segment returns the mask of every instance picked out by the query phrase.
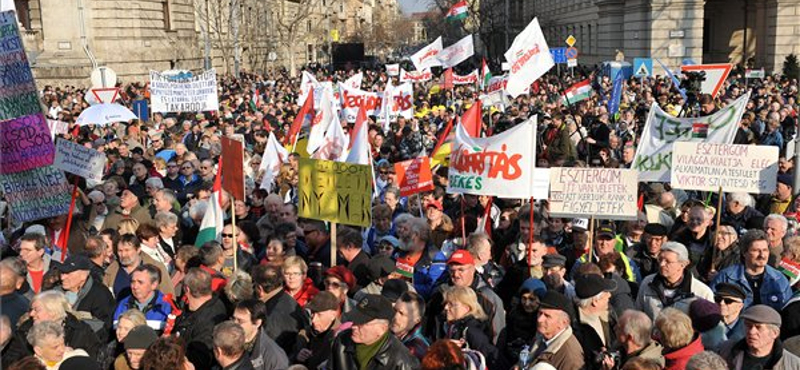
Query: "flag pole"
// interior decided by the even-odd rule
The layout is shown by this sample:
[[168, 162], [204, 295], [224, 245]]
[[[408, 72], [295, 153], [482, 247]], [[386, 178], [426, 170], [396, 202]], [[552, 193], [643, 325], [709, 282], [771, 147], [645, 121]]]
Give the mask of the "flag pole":
[[233, 251], [234, 271], [234, 276], [238, 269], [238, 257], [237, 259], [238, 251], [238, 242], [236, 230], [236, 224], [235, 203], [235, 199], [232, 194], [229, 198], [231, 205], [232, 234]]
[[330, 254], [330, 266], [336, 266], [337, 254], [337, 245], [336, 241], [337, 237], [337, 222], [331, 222], [331, 229], [330, 233], [331, 239], [330, 238], [331, 243]]
[[76, 175], [73, 186], [71, 202], [66, 223], [65, 228], [62, 232], [65, 234], [63, 238], [63, 245], [58, 246], [62, 248], [60, 258], [62, 263], [64, 262], [65, 258], [68, 248], [69, 237], [72, 221], [74, 214], [74, 210], [78, 193], [78, 183], [79, 179]]
[[594, 216], [591, 216], [589, 223], [589, 235], [588, 239], [589, 245], [588, 259], [588, 263], [592, 263], [593, 245], [594, 224], [595, 224]]
[[723, 198], [723, 189], [720, 185], [719, 190], [719, 191], [716, 214], [715, 230], [714, 235], [714, 239], [713, 239], [715, 242], [719, 233], [719, 229], [721, 221], [721, 214]]

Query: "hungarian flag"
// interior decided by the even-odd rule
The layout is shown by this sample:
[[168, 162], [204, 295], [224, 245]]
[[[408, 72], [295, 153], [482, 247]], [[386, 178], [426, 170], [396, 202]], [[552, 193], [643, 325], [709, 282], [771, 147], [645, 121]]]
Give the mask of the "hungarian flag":
[[461, 123], [465, 129], [468, 134], [472, 137], [476, 138], [480, 137], [480, 133], [482, 125], [481, 115], [482, 111], [481, 106], [482, 105], [480, 100], [476, 100], [476, 101], [463, 115], [461, 119]]
[[452, 6], [448, 11], [446, 15], [447, 21], [453, 21], [462, 20], [466, 18], [468, 14], [468, 5], [466, 0], [461, 0]]
[[565, 103], [572, 104], [589, 98], [592, 90], [589, 79], [588, 79], [575, 84], [565, 91]]
[[490, 79], [491, 81], [492, 75], [492, 74], [485, 59], [486, 58], [482, 59], [481, 78], [481, 85], [480, 87], [482, 91], [485, 91], [485, 89], [489, 84]]
[[255, 89], [252, 95], [251, 101], [250, 102], [250, 106], [251, 110], [256, 111], [257, 111], [260, 101], [260, 93], [258, 89]]
[[217, 240], [224, 227], [224, 213], [221, 202], [222, 182], [222, 158], [220, 157], [218, 168], [211, 196], [208, 200], [208, 207], [201, 223], [197, 237], [196, 236], [195, 246], [199, 247], [208, 241]]
[[364, 165], [369, 165], [371, 160], [370, 155], [370, 146], [368, 140], [368, 124], [366, 112], [364, 105], [362, 104], [357, 115], [354, 127], [350, 134], [349, 152], [346, 159], [347, 163], [359, 164]]
[[306, 122], [312, 123], [314, 117], [313, 106], [314, 100], [313, 93], [314, 89], [310, 89], [308, 94], [304, 103], [294, 120], [290, 128], [290, 130], [284, 138], [283, 145], [292, 145], [296, 140], [297, 136]]
[[697, 122], [692, 124], [692, 138], [700, 138], [704, 139], [708, 137], [709, 123]]

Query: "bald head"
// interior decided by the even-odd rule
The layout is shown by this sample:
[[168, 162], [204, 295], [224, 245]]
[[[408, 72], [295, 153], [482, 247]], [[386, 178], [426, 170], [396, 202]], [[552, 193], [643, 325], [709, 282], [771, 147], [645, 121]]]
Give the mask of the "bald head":
[[16, 290], [16, 285], [17, 277], [13, 270], [9, 267], [3, 264], [0, 264], [0, 295], [4, 295], [12, 293]]

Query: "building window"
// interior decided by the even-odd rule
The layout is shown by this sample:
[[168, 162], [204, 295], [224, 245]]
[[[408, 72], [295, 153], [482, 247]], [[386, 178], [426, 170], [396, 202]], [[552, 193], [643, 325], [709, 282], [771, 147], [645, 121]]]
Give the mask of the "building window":
[[170, 0], [163, 0], [162, 4], [162, 8], [164, 20], [164, 29], [168, 31], [169, 31], [173, 30], [172, 25], [171, 19], [170, 4]]
[[14, 0], [15, 7], [18, 19], [23, 29], [27, 30], [31, 30], [31, 20], [30, 7], [29, 0]]

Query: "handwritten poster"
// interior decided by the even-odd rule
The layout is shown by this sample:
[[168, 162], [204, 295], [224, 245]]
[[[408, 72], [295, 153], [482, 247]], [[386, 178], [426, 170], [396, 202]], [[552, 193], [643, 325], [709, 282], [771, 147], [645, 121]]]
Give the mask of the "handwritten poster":
[[0, 12], [0, 77], [2, 81], [0, 85], [0, 121], [6, 120], [41, 112], [41, 107], [33, 75], [25, 53], [23, 44], [20, 34], [16, 17], [13, 11]]
[[434, 189], [429, 157], [420, 157], [401, 162], [395, 163], [395, 169], [397, 182], [399, 183], [401, 196], [407, 196], [425, 191], [429, 191]]
[[67, 140], [59, 139], [56, 144], [56, 154], [53, 166], [57, 168], [84, 178], [101, 181], [107, 159], [105, 154], [97, 150], [80, 145]]
[[778, 169], [778, 161], [779, 149], [774, 146], [762, 146], [684, 142], [678, 142], [673, 146], [671, 186], [679, 189], [709, 191], [718, 191], [721, 186], [724, 192], [741, 192], [767, 194], [775, 192]]
[[302, 217], [327, 221], [356, 226], [370, 227], [372, 221], [371, 209], [372, 185], [370, 166], [322, 160], [301, 159], [299, 161], [299, 215]]
[[198, 75], [180, 80], [175, 80], [156, 71], [150, 71], [151, 112], [194, 112], [215, 111], [219, 109], [216, 72], [213, 68]]
[[552, 217], [593, 217], [599, 219], [628, 220], [636, 220], [638, 211], [637, 202], [638, 173], [634, 170], [603, 168], [559, 168], [551, 168], [550, 187], [550, 209]]
[[0, 176], [0, 186], [10, 206], [11, 218], [18, 223], [32, 221], [67, 214], [71, 200], [71, 187], [66, 181], [64, 173], [52, 166], [45, 166], [27, 171]]
[[53, 163], [54, 149], [47, 122], [43, 114], [39, 113], [8, 120], [0, 123], [0, 138], [2, 142], [0, 146], [0, 174], [14, 173], [48, 165]]

